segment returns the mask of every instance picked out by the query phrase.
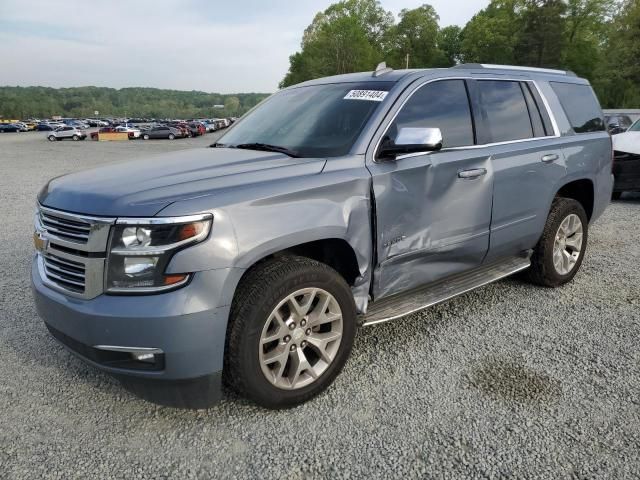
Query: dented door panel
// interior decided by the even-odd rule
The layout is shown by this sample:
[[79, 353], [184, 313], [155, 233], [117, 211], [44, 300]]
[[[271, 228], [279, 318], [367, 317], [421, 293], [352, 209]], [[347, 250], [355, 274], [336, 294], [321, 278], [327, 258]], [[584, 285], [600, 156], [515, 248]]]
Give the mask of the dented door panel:
[[376, 241], [378, 255], [373, 292], [376, 299], [424, 284], [480, 265], [488, 251], [493, 183], [493, 170], [490, 158], [471, 149], [460, 149], [421, 155], [369, 165], [373, 178], [373, 191], [376, 203], [377, 236]]

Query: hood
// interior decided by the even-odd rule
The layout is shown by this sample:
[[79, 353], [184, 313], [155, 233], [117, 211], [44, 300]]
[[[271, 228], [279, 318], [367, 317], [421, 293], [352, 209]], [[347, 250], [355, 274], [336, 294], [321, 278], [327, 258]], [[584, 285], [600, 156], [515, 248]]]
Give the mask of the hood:
[[613, 146], [614, 150], [622, 152], [636, 154], [640, 155], [640, 132], [635, 131], [631, 132], [627, 132], [618, 134], [612, 136]]
[[153, 216], [175, 201], [215, 194], [217, 190], [292, 177], [320, 173], [326, 163], [326, 159], [313, 159], [293, 158], [279, 153], [223, 148], [203, 148], [173, 152], [97, 168], [52, 179], [39, 194], [38, 199], [41, 204], [52, 208], [94, 216]]

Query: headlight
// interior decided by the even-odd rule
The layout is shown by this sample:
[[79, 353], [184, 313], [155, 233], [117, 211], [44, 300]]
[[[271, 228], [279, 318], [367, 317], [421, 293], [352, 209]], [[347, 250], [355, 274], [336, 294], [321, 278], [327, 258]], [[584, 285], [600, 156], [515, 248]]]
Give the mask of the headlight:
[[189, 279], [189, 273], [175, 274], [165, 274], [166, 268], [171, 258], [176, 251], [202, 241], [207, 238], [211, 228], [212, 216], [207, 214], [183, 217], [135, 219], [117, 219], [111, 239], [107, 262], [106, 291], [113, 293], [149, 293], [176, 288], [186, 283]]

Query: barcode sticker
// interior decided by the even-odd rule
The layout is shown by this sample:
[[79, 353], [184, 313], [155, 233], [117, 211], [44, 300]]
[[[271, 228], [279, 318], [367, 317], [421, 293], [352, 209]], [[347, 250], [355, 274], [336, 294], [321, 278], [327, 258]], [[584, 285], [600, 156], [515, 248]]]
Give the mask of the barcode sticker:
[[387, 91], [365, 90], [350, 90], [344, 98], [346, 100], [357, 100], [372, 101], [381, 102], [384, 100], [388, 93]]

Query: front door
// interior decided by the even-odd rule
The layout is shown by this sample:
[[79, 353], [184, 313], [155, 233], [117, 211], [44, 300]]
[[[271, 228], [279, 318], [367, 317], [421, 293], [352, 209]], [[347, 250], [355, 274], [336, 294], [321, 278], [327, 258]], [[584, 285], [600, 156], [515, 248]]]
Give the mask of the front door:
[[400, 156], [393, 160], [378, 160], [368, 166], [373, 178], [373, 193], [375, 197], [377, 263], [374, 274], [373, 294], [375, 299], [401, 292], [479, 266], [486, 255], [489, 245], [493, 182], [493, 169], [490, 157], [474, 147], [474, 130], [467, 86], [464, 80], [452, 79], [429, 82], [417, 88], [406, 102], [383, 136], [382, 142], [393, 142], [400, 129], [405, 127], [440, 128], [443, 136], [443, 150], [438, 152]]

